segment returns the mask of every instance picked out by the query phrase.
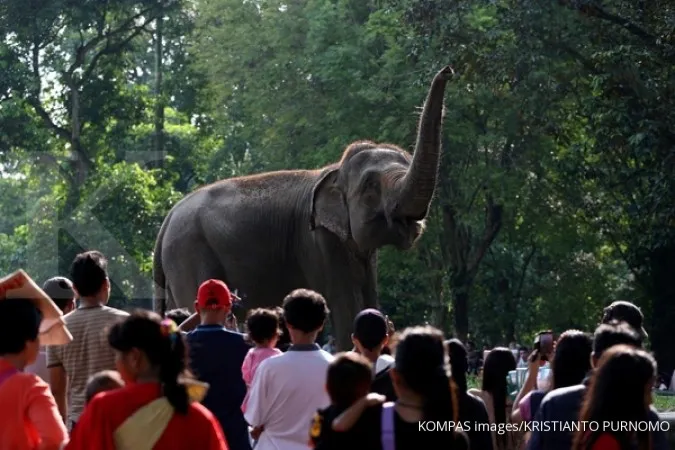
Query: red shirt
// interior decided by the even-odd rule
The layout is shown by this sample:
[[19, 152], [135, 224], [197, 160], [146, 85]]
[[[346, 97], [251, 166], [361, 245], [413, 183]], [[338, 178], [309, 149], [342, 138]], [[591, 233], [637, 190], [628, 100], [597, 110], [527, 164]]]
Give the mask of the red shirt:
[[602, 433], [596, 440], [593, 444], [591, 450], [621, 450], [620, 444], [615, 437], [608, 433]]
[[[86, 407], [75, 428], [66, 450], [89, 450], [93, 448], [100, 450], [115, 450], [113, 435], [116, 429], [130, 416], [142, 407], [160, 397], [161, 389], [158, 383], [129, 384], [123, 388], [98, 394]], [[155, 444], [154, 449], [169, 450], [181, 450], [193, 448], [202, 450], [228, 450], [221, 427], [213, 415], [199, 403], [192, 402], [186, 415], [175, 413], [159, 440]]]
[[[40, 448], [56, 448], [67, 440], [67, 432], [57, 408], [54, 398], [47, 383], [34, 374], [16, 372], [4, 380], [0, 386], [0, 440], [2, 449], [23, 450], [32, 450]], [[7, 374], [14, 369], [12, 365], [0, 357], [0, 374]]]

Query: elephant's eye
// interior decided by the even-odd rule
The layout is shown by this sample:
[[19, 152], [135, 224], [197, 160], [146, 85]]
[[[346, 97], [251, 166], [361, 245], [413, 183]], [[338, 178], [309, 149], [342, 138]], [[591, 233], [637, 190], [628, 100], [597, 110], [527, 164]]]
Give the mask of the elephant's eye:
[[379, 189], [379, 183], [377, 179], [371, 178], [367, 178], [362, 185], [362, 190], [365, 192], [374, 191], [372, 192], [377, 192]]

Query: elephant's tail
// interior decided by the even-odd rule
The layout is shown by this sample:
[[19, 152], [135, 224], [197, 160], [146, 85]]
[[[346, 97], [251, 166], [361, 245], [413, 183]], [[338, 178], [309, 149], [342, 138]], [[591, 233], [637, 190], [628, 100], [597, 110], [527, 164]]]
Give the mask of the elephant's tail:
[[166, 279], [162, 263], [162, 249], [164, 242], [164, 236], [171, 217], [171, 211], [165, 219], [161, 227], [156, 240], [153, 257], [153, 310], [163, 317], [166, 311]]

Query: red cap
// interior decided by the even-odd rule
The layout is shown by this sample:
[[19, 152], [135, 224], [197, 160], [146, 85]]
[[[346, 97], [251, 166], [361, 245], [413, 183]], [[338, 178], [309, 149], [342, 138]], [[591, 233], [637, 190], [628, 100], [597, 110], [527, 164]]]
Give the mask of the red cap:
[[223, 308], [229, 309], [232, 304], [232, 296], [227, 286], [222, 280], [210, 279], [201, 284], [198, 290], [197, 297], [197, 308], [202, 309], [213, 310]]

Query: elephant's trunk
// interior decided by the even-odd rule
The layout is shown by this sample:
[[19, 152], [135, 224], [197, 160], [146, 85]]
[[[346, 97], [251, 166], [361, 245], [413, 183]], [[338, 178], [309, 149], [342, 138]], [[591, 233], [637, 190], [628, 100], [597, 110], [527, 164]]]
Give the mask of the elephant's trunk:
[[426, 217], [435, 190], [440, 161], [441, 137], [445, 88], [448, 80], [453, 73], [451, 68], [446, 67], [434, 77], [427, 97], [419, 123], [417, 140], [412, 163], [406, 175], [401, 181], [401, 188], [394, 214], [396, 216], [421, 220]]

